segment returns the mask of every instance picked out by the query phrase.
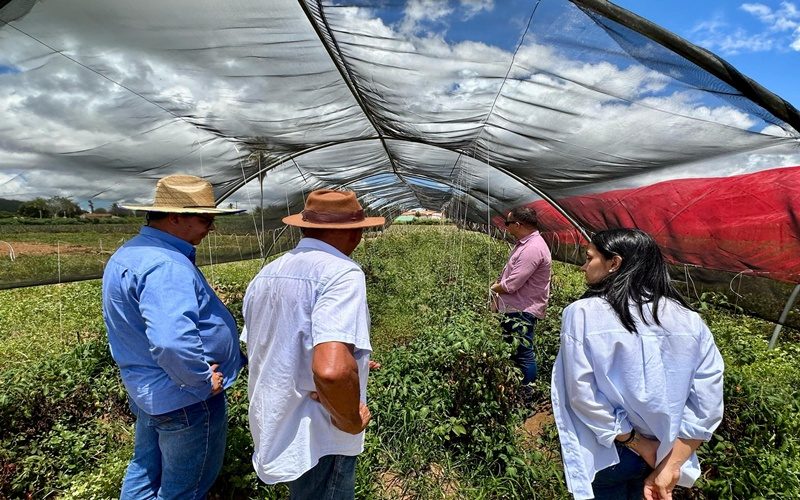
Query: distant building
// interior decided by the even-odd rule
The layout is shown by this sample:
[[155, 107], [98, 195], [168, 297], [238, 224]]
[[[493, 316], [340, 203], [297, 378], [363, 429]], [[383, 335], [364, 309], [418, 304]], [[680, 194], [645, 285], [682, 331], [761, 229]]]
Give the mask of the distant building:
[[98, 219], [102, 219], [114, 217], [114, 215], [107, 213], [85, 213], [80, 215], [81, 220], [82, 219], [89, 220]]
[[402, 213], [400, 217], [410, 217], [420, 219], [426, 219], [439, 220], [444, 218], [443, 213], [429, 210], [417, 209], [414, 210], [409, 210]]
[[425, 221], [443, 221], [445, 218], [441, 212], [421, 209], [414, 209], [403, 212], [401, 215], [394, 219], [394, 222], [403, 223], [419, 223]]

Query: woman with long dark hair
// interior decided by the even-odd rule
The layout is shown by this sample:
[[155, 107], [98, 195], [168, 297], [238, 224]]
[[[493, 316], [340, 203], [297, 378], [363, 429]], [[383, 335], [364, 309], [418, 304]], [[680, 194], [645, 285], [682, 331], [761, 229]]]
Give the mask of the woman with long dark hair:
[[723, 362], [709, 329], [671, 284], [666, 263], [655, 241], [645, 232], [635, 229], [611, 229], [594, 234], [586, 251], [586, 262], [582, 268], [589, 288], [583, 297], [565, 308], [562, 318], [561, 345], [553, 370], [551, 394], [555, 419], [558, 428], [568, 489], [576, 498], [621, 499], [670, 499], [675, 485], [690, 487], [701, 473], [695, 451], [703, 441], [708, 441], [723, 417], [722, 384]]

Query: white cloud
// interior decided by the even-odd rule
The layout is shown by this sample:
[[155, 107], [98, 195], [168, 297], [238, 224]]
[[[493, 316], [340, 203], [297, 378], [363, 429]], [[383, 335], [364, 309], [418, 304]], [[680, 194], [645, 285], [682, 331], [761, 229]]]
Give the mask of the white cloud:
[[[26, 63], [25, 72], [0, 76], [0, 196], [87, 196], [98, 193], [107, 200], [146, 203], [150, 198], [155, 177], [180, 170], [236, 179], [249, 140], [269, 145], [276, 159], [308, 146], [367, 137], [375, 134], [304, 18], [295, 19], [296, 2], [286, 2], [287, 12], [268, 29], [249, 12], [224, 11], [230, 18], [223, 24], [205, 19], [174, 20], [165, 14], [160, 29], [139, 33], [138, 8], [96, 0], [97, 9], [130, 9], [131, 26], [99, 27], [89, 24], [88, 17], [49, 1], [39, 6], [62, 14], [51, 28], [53, 46], [60, 47], [59, 22], [86, 36], [68, 43], [71, 54], [171, 113], [54, 54], [17, 42], [0, 44], [0, 54]], [[352, 74], [381, 123], [392, 133], [449, 147], [451, 152], [427, 145], [402, 156], [398, 167], [416, 173], [433, 173], [442, 181], [452, 172], [458, 148], [472, 148], [544, 185], [556, 188], [626, 175], [635, 170], [667, 169], [696, 158], [722, 156], [735, 149], [757, 149], [790, 136], [782, 129], [766, 127], [753, 117], [630, 60], [600, 60], [587, 53], [541, 43], [530, 37], [518, 52], [508, 79], [504, 81], [513, 53], [479, 40], [451, 43], [426, 31], [427, 26], [444, 26], [457, 17], [487, 13], [495, 7], [493, 1], [461, 0], [464, 14], [452, 11], [446, 2], [412, 0], [399, 23], [389, 25], [366, 10], [344, 6], [326, 12]], [[291, 163], [269, 174], [264, 185], [267, 204], [284, 205], [297, 199], [298, 190], [324, 184], [345, 182], [348, 176], [391, 171], [381, 145], [364, 142], [364, 154], [354, 155], [355, 147], [321, 149], [296, 159], [302, 173]], [[491, 170], [471, 159], [472, 171], [454, 173], [475, 190], [485, 189]], [[493, 186], [514, 198], [530, 192], [510, 182]], [[207, 24], [242, 26], [241, 31], [208, 29]], [[409, 198], [402, 185], [390, 187], [400, 200]], [[258, 191], [241, 193], [234, 199], [261, 198]], [[169, 9], [169, 3], [152, 1], [148, 9]], [[556, 23], [569, 35], [574, 26]]]
[[482, 11], [492, 11], [494, 8], [494, 0], [460, 0], [460, 4], [465, 10], [463, 17], [465, 20], [473, 17]]
[[780, 7], [774, 10], [768, 6], [763, 4], [752, 4], [746, 3], [741, 5], [740, 9], [753, 15], [766, 26], [769, 31], [776, 32], [790, 31], [796, 29], [800, 22], [800, 12], [794, 4], [789, 2], [781, 2]]
[[407, 34], [415, 34], [421, 30], [423, 22], [434, 22], [439, 21], [451, 14], [453, 10], [448, 3], [438, 0], [409, 0], [405, 7], [404, 18], [401, 24], [400, 31]]
[[712, 19], [697, 23], [692, 30], [693, 37], [697, 43], [709, 49], [718, 51], [724, 55], [734, 55], [744, 53], [793, 50], [800, 51], [800, 11], [794, 2], [783, 1], [777, 8], [761, 3], [742, 3], [738, 9], [750, 15], [760, 23], [760, 29], [751, 29], [738, 25], [733, 25], [719, 16]]
[[745, 3], [740, 6], [741, 10], [745, 11], [758, 17], [762, 19], [762, 20], [771, 17], [772, 11], [768, 6], [761, 4], [751, 4]]
[[637, 176], [632, 176], [622, 180], [616, 179], [607, 183], [598, 183], [575, 189], [565, 191], [565, 195], [575, 195], [589, 193], [599, 193], [613, 189], [634, 188], [651, 185], [658, 182], [676, 179], [736, 176], [771, 169], [783, 167], [800, 166], [800, 146], [783, 144], [756, 152], [750, 152], [722, 156], [695, 162], [690, 162], [671, 169], [650, 171]]
[[768, 32], [751, 33], [740, 27], [733, 27], [720, 18], [699, 22], [692, 30], [693, 40], [699, 45], [727, 56], [736, 55], [742, 53], [763, 52], [773, 50], [776, 46], [776, 39]]

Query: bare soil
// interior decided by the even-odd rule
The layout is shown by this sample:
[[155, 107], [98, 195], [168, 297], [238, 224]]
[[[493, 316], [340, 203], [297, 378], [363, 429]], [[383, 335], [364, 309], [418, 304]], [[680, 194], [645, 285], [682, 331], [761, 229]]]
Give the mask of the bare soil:
[[90, 254], [99, 253], [99, 249], [80, 245], [75, 245], [64, 243], [58, 245], [43, 243], [4, 241], [0, 243], [0, 255], [5, 256], [9, 254], [11, 249], [7, 246], [10, 244], [16, 257], [24, 255], [55, 255], [59, 253], [64, 254]]

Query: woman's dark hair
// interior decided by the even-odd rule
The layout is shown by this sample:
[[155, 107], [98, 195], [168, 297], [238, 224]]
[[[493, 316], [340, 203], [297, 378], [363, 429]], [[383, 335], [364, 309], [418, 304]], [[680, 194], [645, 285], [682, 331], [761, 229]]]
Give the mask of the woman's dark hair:
[[629, 306], [631, 301], [636, 304], [642, 321], [647, 322], [643, 313], [644, 304], [651, 301], [653, 317], [656, 324], [661, 325], [658, 315], [658, 305], [661, 298], [673, 299], [688, 309], [692, 309], [671, 283], [666, 262], [658, 246], [652, 237], [640, 229], [610, 229], [593, 234], [591, 241], [598, 251], [607, 260], [619, 255], [622, 260], [619, 269], [594, 285], [590, 285], [583, 298], [599, 296], [607, 300], [626, 329], [631, 332], [635, 332], [636, 328]]

